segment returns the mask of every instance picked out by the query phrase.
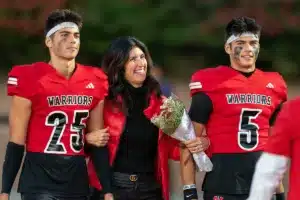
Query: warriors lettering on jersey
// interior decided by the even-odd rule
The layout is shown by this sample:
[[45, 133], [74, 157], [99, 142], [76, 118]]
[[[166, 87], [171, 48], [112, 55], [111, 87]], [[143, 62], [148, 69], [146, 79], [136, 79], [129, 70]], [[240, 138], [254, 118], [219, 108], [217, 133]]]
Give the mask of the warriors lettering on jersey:
[[271, 96], [264, 95], [260, 94], [252, 94], [237, 93], [233, 94], [226, 94], [226, 96], [228, 104], [257, 104], [270, 106], [272, 102], [272, 100]]
[[49, 96], [47, 97], [48, 105], [51, 107], [56, 106], [73, 105], [77, 105], [90, 106], [92, 102], [93, 98], [93, 96], [79, 95], [60, 95], [58, 96]]

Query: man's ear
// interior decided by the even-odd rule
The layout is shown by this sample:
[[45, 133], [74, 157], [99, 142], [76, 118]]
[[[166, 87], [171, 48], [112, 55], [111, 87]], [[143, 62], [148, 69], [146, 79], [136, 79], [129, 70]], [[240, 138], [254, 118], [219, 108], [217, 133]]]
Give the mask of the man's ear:
[[224, 47], [224, 49], [227, 54], [231, 54], [231, 45], [229, 44], [225, 44]]
[[53, 47], [52, 46], [52, 39], [50, 37], [46, 37], [45, 41], [45, 45], [49, 48]]

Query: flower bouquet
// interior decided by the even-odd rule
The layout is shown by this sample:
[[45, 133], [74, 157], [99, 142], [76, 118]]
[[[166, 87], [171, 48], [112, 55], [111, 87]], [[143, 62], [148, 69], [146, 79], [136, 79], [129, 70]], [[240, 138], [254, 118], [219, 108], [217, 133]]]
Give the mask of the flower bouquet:
[[[151, 118], [151, 122], [159, 128], [166, 134], [177, 140], [182, 142], [190, 140], [196, 139], [196, 136], [193, 125], [188, 115], [184, 105], [173, 93], [169, 98], [165, 98], [160, 108], [160, 113], [156, 114]], [[208, 172], [212, 170], [213, 166], [212, 162], [209, 158], [203, 151], [199, 153], [193, 153], [193, 158], [199, 170], [202, 171]]]

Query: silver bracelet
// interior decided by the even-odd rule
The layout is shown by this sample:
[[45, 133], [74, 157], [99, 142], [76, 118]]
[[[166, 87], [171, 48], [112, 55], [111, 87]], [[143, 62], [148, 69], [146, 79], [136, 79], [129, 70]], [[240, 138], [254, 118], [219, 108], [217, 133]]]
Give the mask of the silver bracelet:
[[183, 190], [192, 189], [196, 188], [196, 185], [195, 184], [191, 184], [189, 185], [185, 185], [183, 186]]

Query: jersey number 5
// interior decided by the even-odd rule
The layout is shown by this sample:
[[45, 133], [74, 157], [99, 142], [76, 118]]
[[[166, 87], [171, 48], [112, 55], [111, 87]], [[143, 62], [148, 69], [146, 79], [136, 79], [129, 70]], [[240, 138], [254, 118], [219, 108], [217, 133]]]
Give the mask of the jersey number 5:
[[[59, 111], [55, 111], [50, 113], [47, 117], [45, 122], [46, 126], [52, 126], [53, 128], [50, 138], [44, 151], [46, 153], [64, 154], [67, 152], [64, 144], [62, 142], [61, 144], [61, 139], [64, 133], [66, 126], [67, 125], [69, 120], [68, 116], [65, 112]], [[84, 129], [86, 128], [86, 124], [82, 121], [87, 118], [88, 118], [89, 114], [89, 110], [75, 110], [73, 116], [73, 120], [71, 125], [70, 130], [72, 133], [70, 137], [70, 147], [75, 153], [80, 152], [84, 145], [83, 138]]]
[[262, 111], [261, 109], [255, 109], [243, 108], [240, 115], [239, 127], [238, 136], [238, 144], [242, 150], [250, 151], [256, 148], [259, 142], [259, 134], [258, 132], [259, 128], [258, 124], [254, 123], [252, 120], [257, 118]]

